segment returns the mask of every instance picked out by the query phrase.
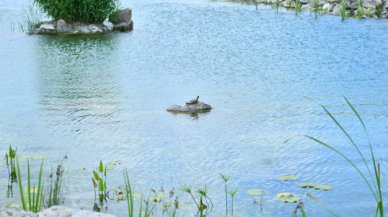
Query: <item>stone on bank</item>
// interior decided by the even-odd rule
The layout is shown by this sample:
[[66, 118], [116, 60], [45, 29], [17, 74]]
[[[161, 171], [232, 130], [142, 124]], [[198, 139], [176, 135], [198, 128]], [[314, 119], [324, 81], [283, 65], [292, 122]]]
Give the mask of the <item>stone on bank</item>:
[[33, 29], [28, 32], [30, 34], [91, 34], [108, 32], [117, 31], [129, 31], [133, 30], [133, 22], [131, 19], [132, 15], [132, 11], [129, 7], [118, 12], [118, 15], [114, 18], [112, 22], [106, 20], [102, 22], [98, 23], [83, 23], [78, 21], [70, 23], [68, 23], [64, 20], [60, 19], [60, 20], [45, 21], [41, 22], [39, 28]]

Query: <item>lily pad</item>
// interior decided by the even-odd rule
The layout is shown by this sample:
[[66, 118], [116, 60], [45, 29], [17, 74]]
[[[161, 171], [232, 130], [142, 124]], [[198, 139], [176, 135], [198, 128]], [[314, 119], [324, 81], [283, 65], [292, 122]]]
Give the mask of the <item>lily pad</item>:
[[83, 172], [87, 172], [87, 169], [85, 168], [79, 168], [81, 169], [77, 169], [76, 172], [83, 173]]
[[37, 193], [38, 192], [38, 188], [34, 188], [36, 189], [30, 189], [30, 193]]
[[148, 200], [152, 201], [156, 201], [154, 200], [158, 201], [162, 199], [162, 198], [166, 198], [170, 196], [169, 195], [161, 193], [161, 194], [156, 195], [155, 197], [152, 197]]
[[124, 194], [116, 194], [118, 195], [114, 194], [113, 196], [117, 198], [122, 198], [127, 196]]
[[323, 185], [316, 185], [314, 188], [317, 190], [321, 189], [327, 191], [331, 189], [331, 186], [326, 184], [321, 184]]
[[258, 189], [253, 189], [249, 190], [245, 193], [252, 195], [261, 195], [265, 194], [264, 190]]
[[47, 158], [47, 156], [43, 155], [39, 155], [37, 156], [33, 156], [32, 159], [37, 160], [42, 160]]
[[279, 179], [283, 181], [288, 181], [289, 180], [294, 181], [298, 178], [297, 177], [290, 175], [282, 175], [284, 176], [280, 176]]
[[122, 163], [118, 161], [117, 161], [113, 161], [108, 163], [111, 165], [117, 165]]
[[299, 201], [299, 199], [295, 194], [287, 193], [281, 193], [276, 196], [280, 199], [278, 200], [280, 200], [286, 203], [292, 202], [294, 203], [298, 201]]
[[303, 188], [308, 188], [306, 187], [312, 188], [316, 185], [315, 184], [310, 182], [301, 182], [297, 184], [299, 185], [298, 186], [302, 187]]
[[[110, 172], [114, 170], [114, 167], [112, 166], [107, 166], [106, 168], [107, 172]], [[97, 172], [99, 169], [99, 167], [96, 167]], [[104, 166], [104, 170], [105, 172], [105, 168]]]
[[0, 166], [6, 165], [6, 162], [0, 162]]
[[22, 160], [26, 160], [30, 158], [32, 158], [32, 156], [28, 155], [22, 155], [17, 157], [19, 158], [17, 159]]
[[137, 197], [141, 197], [143, 195], [140, 193], [133, 193], [132, 196]]
[[22, 205], [13, 203], [12, 204], [8, 206], [11, 208], [17, 208], [22, 207]]

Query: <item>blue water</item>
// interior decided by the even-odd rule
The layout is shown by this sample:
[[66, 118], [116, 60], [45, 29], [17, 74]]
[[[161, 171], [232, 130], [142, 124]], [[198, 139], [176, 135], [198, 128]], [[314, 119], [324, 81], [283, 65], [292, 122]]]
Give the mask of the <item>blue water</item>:
[[[177, 213], [181, 216], [194, 216], [195, 206], [188, 195], [178, 190], [185, 184], [196, 186], [207, 184], [214, 208], [210, 216], [225, 215], [224, 185], [218, 173], [234, 174], [227, 187], [240, 189], [234, 198], [234, 216], [291, 216], [296, 204], [286, 204], [277, 199], [276, 194], [284, 192], [294, 193], [304, 201], [307, 216], [331, 216], [329, 212], [305, 195], [309, 193], [340, 216], [373, 216], [376, 208], [376, 203], [368, 187], [354, 168], [339, 155], [302, 135], [311, 135], [335, 147], [355, 162], [363, 173], [368, 173], [356, 150], [346, 137], [319, 105], [325, 105], [349, 133], [365, 155], [367, 162], [372, 166], [367, 137], [359, 121], [342, 97], [346, 96], [361, 115], [369, 132], [377, 162], [381, 163], [381, 171], [383, 195], [387, 196], [387, 152], [386, 148], [388, 125], [388, 67], [387, 20], [368, 20], [350, 19], [341, 22], [340, 17], [325, 15], [316, 19], [308, 11], [295, 16], [294, 12], [280, 9], [278, 14], [270, 6], [260, 6], [258, 11], [252, 6], [203, 0], [191, 1], [158, 0], [122, 1], [123, 7], [132, 7], [134, 28], [132, 32], [80, 37], [29, 36], [19, 31], [15, 20], [12, 32], [11, 18], [19, 19], [30, 2], [22, 0], [2, 0], [0, 6], [0, 153], [6, 153], [9, 143], [18, 148], [19, 155], [46, 155], [45, 172], [46, 178], [60, 157], [66, 154], [65, 166], [70, 168], [64, 183], [65, 206], [93, 210], [94, 194], [91, 179], [93, 171], [101, 159], [105, 163], [116, 160], [121, 162], [108, 176], [108, 189], [123, 185], [122, 168], [127, 167], [131, 178], [136, 184], [136, 191], [147, 195], [151, 187], [157, 189], [163, 186], [166, 191], [174, 188], [184, 206]], [[171, 104], [182, 104], [198, 95], [200, 100], [214, 107], [210, 112], [195, 114], [173, 114], [165, 111]], [[14, 199], [6, 197], [8, 178], [6, 166], [0, 166], [0, 206], [15, 199], [19, 205], [18, 187], [14, 183]], [[109, 201], [107, 212], [120, 216], [127, 216], [126, 202]], [[303, 189], [296, 185], [302, 181], [332, 185], [331, 191]], [[263, 209], [252, 201], [261, 197], [246, 194], [247, 189], [265, 189]], [[298, 178], [295, 182], [282, 182], [277, 177], [291, 173]], [[40, 161], [31, 161], [32, 166], [37, 173]], [[76, 169], [87, 168], [87, 173], [77, 173]], [[285, 139], [297, 136], [285, 145]], [[22, 170], [26, 168], [26, 162], [21, 162]], [[157, 216], [163, 212], [156, 207]], [[304, 95], [316, 101], [309, 101]]]

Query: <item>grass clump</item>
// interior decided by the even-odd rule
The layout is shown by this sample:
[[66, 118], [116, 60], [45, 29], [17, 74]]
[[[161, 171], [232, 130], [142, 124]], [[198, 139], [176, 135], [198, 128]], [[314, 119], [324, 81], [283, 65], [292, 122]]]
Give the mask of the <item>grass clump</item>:
[[342, 20], [345, 20], [346, 12], [346, 5], [345, 0], [342, 0], [341, 3], [341, 9], [340, 9]]
[[66, 21], [71, 21], [94, 22], [102, 22], [107, 18], [113, 13], [119, 9], [120, 5], [118, 0], [34, 0], [34, 5], [38, 6], [41, 10], [49, 16], [55, 19], [62, 19]]

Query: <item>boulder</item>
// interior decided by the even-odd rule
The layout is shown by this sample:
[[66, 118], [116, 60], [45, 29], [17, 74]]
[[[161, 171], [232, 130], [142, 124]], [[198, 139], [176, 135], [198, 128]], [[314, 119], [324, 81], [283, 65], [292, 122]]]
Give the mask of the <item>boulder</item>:
[[132, 10], [129, 8], [124, 9], [119, 11], [117, 16], [112, 20], [113, 24], [119, 24], [125, 22], [130, 22], [131, 20], [132, 14]]
[[56, 27], [55, 29], [54, 25], [50, 24], [42, 24], [40, 27], [40, 29], [45, 29], [46, 32], [52, 32], [50, 33], [56, 32]]
[[82, 26], [81, 28], [80, 26], [79, 32], [84, 33], [90, 33], [90, 31], [86, 26]]
[[36, 28], [38, 29], [33, 29], [28, 32], [28, 34], [45, 34], [46, 32], [47, 31], [43, 28]]
[[95, 25], [92, 24], [88, 26], [88, 29], [93, 33], [102, 32], [102, 30]]
[[195, 104], [187, 104], [183, 106], [178, 105], [174, 105], [168, 108], [167, 111], [172, 112], [191, 112], [200, 111], [209, 110], [213, 108], [209, 105], [202, 102], [199, 102]]
[[310, 11], [311, 9], [310, 5], [308, 4], [304, 5], [301, 7], [302, 12], [303, 11]]
[[341, 13], [341, 5], [337, 4], [339, 5], [334, 6], [333, 10], [332, 8], [332, 13], [330, 14], [336, 15], [340, 15]]
[[327, 3], [323, 5], [322, 10], [326, 12], [330, 12], [331, 11], [333, 7], [332, 8], [332, 4], [328, 3]]
[[107, 20], [106, 19], [103, 23], [104, 26], [106, 27], [108, 31], [113, 31], [114, 27], [114, 25], [110, 22]]
[[69, 32], [71, 29], [64, 20], [61, 19], [57, 21], [57, 24], [56, 31], [59, 33]]
[[117, 31], [129, 31], [133, 30], [133, 21], [129, 21], [131, 22], [125, 22], [115, 25], [114, 26], [114, 30]]

